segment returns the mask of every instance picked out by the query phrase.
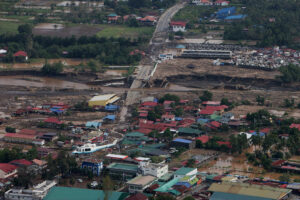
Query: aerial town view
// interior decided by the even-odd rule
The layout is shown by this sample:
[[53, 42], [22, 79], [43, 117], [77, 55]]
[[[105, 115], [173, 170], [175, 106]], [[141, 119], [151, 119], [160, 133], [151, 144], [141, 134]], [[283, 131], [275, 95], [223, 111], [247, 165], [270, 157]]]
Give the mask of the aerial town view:
[[0, 200], [300, 200], [300, 0], [84, 0], [0, 0]]

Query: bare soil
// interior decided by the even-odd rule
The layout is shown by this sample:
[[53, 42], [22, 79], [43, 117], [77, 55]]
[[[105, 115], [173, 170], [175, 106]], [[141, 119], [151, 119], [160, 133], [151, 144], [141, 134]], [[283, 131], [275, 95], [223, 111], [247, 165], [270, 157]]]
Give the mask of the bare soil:
[[36, 28], [36, 26], [33, 30], [33, 34], [36, 35], [48, 36], [63, 37], [69, 37], [73, 35], [77, 37], [84, 36], [92, 36], [96, 34], [97, 32], [101, 31], [101, 28], [87, 25], [76, 25], [78, 26], [66, 27], [59, 29], [52, 29]]

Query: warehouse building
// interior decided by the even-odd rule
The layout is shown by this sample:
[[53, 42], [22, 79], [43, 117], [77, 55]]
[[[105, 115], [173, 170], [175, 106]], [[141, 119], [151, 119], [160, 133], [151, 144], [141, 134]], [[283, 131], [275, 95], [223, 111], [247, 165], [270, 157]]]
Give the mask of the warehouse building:
[[171, 143], [171, 147], [175, 147], [176, 149], [179, 148], [183, 148], [190, 149], [195, 148], [195, 141], [187, 140], [185, 139], [178, 138], [174, 139]]
[[236, 183], [225, 182], [221, 183], [214, 183], [210, 186], [208, 190], [212, 192], [214, 192], [210, 199], [211, 200], [221, 200], [225, 199], [236, 200], [244, 199], [251, 200], [279, 200], [288, 199], [289, 195], [291, 192], [291, 190], [287, 189], [273, 187], [261, 185], [257, 185], [244, 183]]
[[91, 107], [104, 107], [109, 104], [113, 104], [114, 103], [120, 99], [116, 94], [104, 94], [106, 95], [101, 95], [95, 96], [91, 99], [89, 100], [88, 105]]
[[113, 178], [117, 178], [120, 180], [125, 180], [133, 178], [137, 175], [139, 171], [139, 167], [137, 165], [121, 163], [113, 163], [106, 167], [109, 171], [109, 175], [113, 177]]
[[141, 192], [141, 193], [148, 187], [156, 180], [156, 177], [150, 176], [139, 176], [127, 182], [129, 193], [132, 193]]

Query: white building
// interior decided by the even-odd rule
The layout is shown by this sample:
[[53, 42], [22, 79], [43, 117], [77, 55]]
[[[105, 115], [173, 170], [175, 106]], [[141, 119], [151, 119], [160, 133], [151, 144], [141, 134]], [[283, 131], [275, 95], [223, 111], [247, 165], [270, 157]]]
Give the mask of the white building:
[[173, 59], [173, 54], [160, 54], [159, 57], [160, 60], [169, 60]]
[[147, 188], [156, 180], [156, 177], [150, 176], [138, 176], [133, 179], [127, 182], [129, 193], [135, 193], [139, 192], [141, 193]]
[[147, 162], [141, 162], [139, 163], [139, 167], [141, 170], [143, 175], [150, 175], [159, 178], [168, 173], [168, 164], [162, 163], [157, 163], [159, 164], [154, 163], [150, 163], [149, 161]]
[[57, 184], [55, 181], [45, 181], [35, 186], [31, 189], [11, 189], [6, 192], [5, 193], [5, 199], [8, 200], [42, 200], [47, 194], [49, 190]]
[[213, 4], [213, 2], [209, 0], [192, 0], [192, 3], [200, 6], [212, 6]]
[[223, 0], [219, 0], [214, 3], [216, 6], [228, 6], [230, 2], [228, 1]]
[[191, 168], [183, 167], [181, 168], [176, 171], [175, 170], [174, 177], [175, 178], [179, 178], [179, 179], [183, 178], [187, 176], [189, 176], [191, 180], [195, 178], [197, 174], [197, 168]]
[[185, 32], [186, 24], [186, 22], [174, 21], [173, 20], [170, 24], [171, 28], [172, 28], [173, 32], [177, 32], [182, 31], [180, 32]]

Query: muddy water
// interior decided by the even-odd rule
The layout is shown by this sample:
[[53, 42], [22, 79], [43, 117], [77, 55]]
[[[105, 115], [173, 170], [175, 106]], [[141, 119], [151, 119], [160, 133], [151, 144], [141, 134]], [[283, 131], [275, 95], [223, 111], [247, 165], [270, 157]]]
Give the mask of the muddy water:
[[[0, 68], [18, 69], [37, 69], [42, 68], [45, 63], [45, 60], [41, 59], [37, 61], [33, 61], [32, 63], [16, 63], [10, 64], [2, 63], [0, 64]], [[78, 65], [81, 63], [83, 63], [87, 61], [84, 59], [71, 59], [65, 58], [67, 59], [61, 58], [63, 59], [48, 59], [47, 62], [50, 63], [54, 63], [61, 62], [65, 65], [69, 66], [74, 65]]]
[[85, 84], [62, 80], [54, 78], [44, 77], [39, 77], [29, 76], [23, 75], [25, 76], [1, 76], [0, 79], [0, 85], [22, 86], [25, 87], [41, 87], [39, 88], [46, 87], [50, 88], [49, 87], [53, 89], [58, 88], [62, 89], [63, 88], [72, 89], [76, 89], [81, 90], [88, 89], [92, 88], [89, 85]]

